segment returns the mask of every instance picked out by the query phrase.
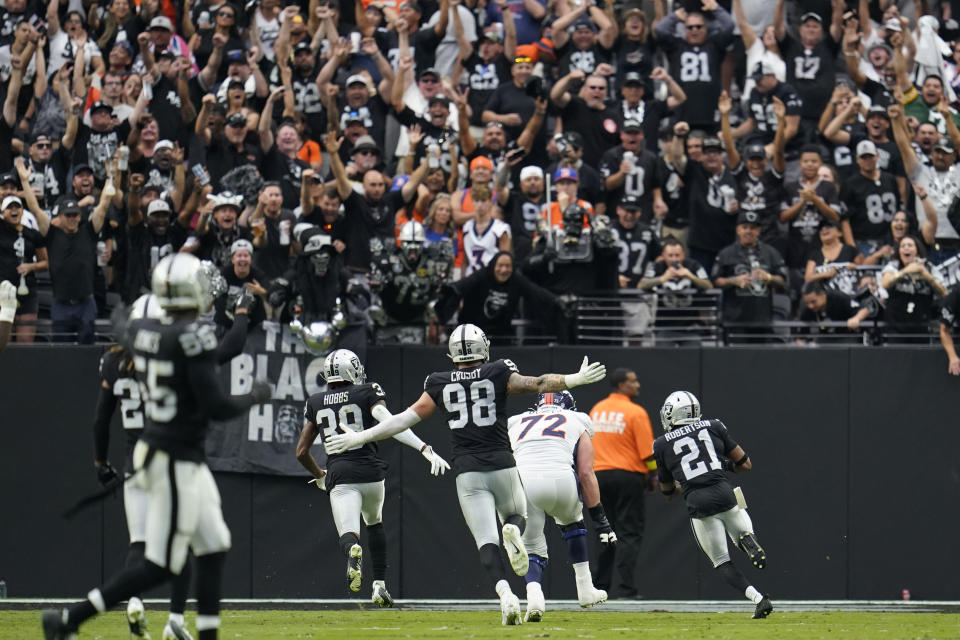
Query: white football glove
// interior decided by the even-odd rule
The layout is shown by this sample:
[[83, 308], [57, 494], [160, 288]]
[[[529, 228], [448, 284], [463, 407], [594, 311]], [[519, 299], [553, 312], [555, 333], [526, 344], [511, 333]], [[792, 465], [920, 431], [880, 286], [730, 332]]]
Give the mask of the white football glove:
[[13, 323], [17, 307], [16, 288], [11, 282], [5, 280], [0, 283], [0, 321]]
[[424, 457], [431, 465], [430, 473], [434, 476], [444, 475], [445, 471], [450, 470], [450, 465], [440, 456], [433, 451], [431, 446], [428, 445], [421, 453]]
[[342, 453], [348, 450], [363, 444], [360, 433], [350, 432], [332, 435], [324, 441], [324, 445], [327, 455], [333, 455]]
[[587, 384], [590, 384], [602, 380], [606, 374], [606, 367], [600, 362], [589, 363], [587, 355], [585, 356], [581, 365], [579, 372], [574, 374], [569, 374], [565, 376], [565, 383], [568, 389]]
[[319, 478], [315, 478], [308, 481], [308, 484], [313, 483], [319, 489], [324, 491], [326, 490], [325, 483], [325, 474]]

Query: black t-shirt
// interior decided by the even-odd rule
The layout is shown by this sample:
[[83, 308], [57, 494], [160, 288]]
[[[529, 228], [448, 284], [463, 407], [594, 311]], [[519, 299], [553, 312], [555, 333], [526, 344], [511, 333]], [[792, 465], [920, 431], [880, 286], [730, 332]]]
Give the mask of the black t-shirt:
[[[215, 313], [215, 323], [221, 327], [229, 328], [234, 323], [234, 305], [247, 283], [258, 282], [264, 289], [269, 289], [269, 278], [261, 271], [253, 267], [245, 277], [241, 277], [236, 274], [233, 265], [229, 265], [220, 270], [228, 286], [227, 292], [217, 298], [214, 305]], [[261, 301], [259, 296], [248, 311], [249, 319], [249, 327], [261, 323], [265, 317], [265, 311]]]
[[878, 240], [884, 237], [889, 228], [889, 224], [895, 214], [899, 209], [899, 191], [895, 178], [889, 173], [881, 172], [878, 180], [874, 181], [858, 172], [841, 185], [840, 196], [844, 211], [841, 215], [849, 220], [855, 241], [868, 240]]
[[734, 174], [725, 167], [721, 173], [715, 176], [707, 172], [699, 162], [688, 160], [684, 180], [687, 186], [690, 226], [688, 242], [689, 246], [712, 251], [718, 251], [733, 242], [736, 223], [736, 212], [728, 212], [732, 200], [736, 198], [737, 183]]
[[687, 121], [693, 129], [701, 128], [715, 132], [718, 119], [717, 103], [722, 89], [721, 78], [721, 64], [726, 54], [726, 48], [733, 36], [728, 34], [718, 34], [716, 39], [708, 39], [703, 45], [695, 46], [688, 44], [685, 40], [673, 37], [660, 40], [663, 47], [668, 53], [670, 68], [676, 70], [673, 75], [684, 90], [687, 97], [686, 101], [676, 109], [677, 120]]
[[[593, 73], [598, 65], [605, 63], [609, 64], [612, 59], [612, 50], [605, 48], [598, 43], [587, 49], [583, 50], [577, 49], [571, 38], [556, 52], [558, 59], [558, 77], [564, 77], [574, 70], [580, 70], [586, 75]], [[579, 86], [571, 85], [573, 91], [579, 90]]]
[[686, 185], [683, 174], [664, 159], [658, 158], [658, 170], [662, 179], [661, 188], [662, 196], [668, 208], [668, 212], [663, 222], [668, 226], [678, 228], [685, 228], [689, 223], [690, 208], [689, 203], [689, 190]]
[[[377, 422], [371, 412], [375, 404], [386, 401], [386, 394], [378, 383], [330, 386], [326, 391], [312, 395], [305, 404], [304, 419], [314, 423], [324, 439], [337, 434], [363, 430], [375, 426]], [[376, 482], [384, 479], [387, 466], [377, 455], [377, 443], [371, 442], [350, 450], [328, 456], [325, 483], [328, 492], [339, 484], [352, 484]]]
[[654, 441], [653, 454], [657, 464], [658, 476], [660, 484], [670, 484], [677, 480], [681, 485], [683, 496], [687, 505], [689, 516], [699, 518], [708, 517], [732, 508], [737, 504], [722, 467], [721, 456], [728, 457], [738, 445], [731, 437], [725, 425], [718, 419], [706, 419], [687, 425], [677, 426]]
[[395, 230], [394, 225], [396, 212], [405, 204], [401, 191], [387, 191], [377, 203], [372, 203], [365, 197], [354, 191], [343, 202], [345, 213], [343, 228], [346, 247], [344, 254], [346, 266], [353, 270], [366, 272], [370, 270], [371, 262], [370, 239], [376, 236], [393, 242]]
[[[616, 206], [624, 196], [628, 195], [640, 198], [642, 208], [641, 215], [643, 220], [650, 221], [653, 215], [652, 196], [653, 189], [661, 186], [662, 177], [658, 172], [658, 156], [644, 149], [639, 152], [634, 152], [633, 170], [625, 176], [619, 188], [605, 191], [605, 200], [608, 213], [614, 215]], [[605, 151], [598, 166], [604, 179], [618, 172], [625, 152], [624, 147], [620, 145]]]
[[741, 162], [733, 171], [737, 181], [736, 197], [741, 211], [752, 211], [759, 214], [762, 229], [760, 239], [765, 242], [776, 245], [780, 242], [781, 238], [779, 223], [780, 206], [783, 198], [783, 177], [776, 169], [771, 167], [759, 177], [754, 177], [747, 168], [745, 162]]
[[322, 99], [320, 88], [315, 81], [315, 73], [311, 73], [306, 78], [295, 74], [292, 80], [292, 87], [296, 111], [304, 114], [314, 140], [319, 140], [327, 130], [327, 120], [326, 111]]
[[[409, 35], [409, 46], [415, 62], [414, 73], [418, 75], [422, 71], [434, 66], [436, 57], [436, 50], [444, 35], [435, 33], [433, 26], [426, 26]], [[382, 53], [389, 61], [393, 68], [397, 69], [400, 54], [398, 36], [395, 30], [384, 31], [378, 29], [373, 35]]]
[[296, 156], [291, 158], [279, 151], [275, 144], [264, 158], [262, 173], [265, 179], [279, 182], [283, 197], [283, 208], [292, 209], [301, 204], [301, 177], [303, 170], [311, 168], [308, 163]]
[[586, 164], [597, 167], [603, 154], [606, 150], [619, 144], [619, 129], [616, 112], [609, 108], [601, 110], [590, 108], [579, 96], [573, 95], [566, 106], [562, 109], [561, 114], [565, 130], [578, 132], [582, 135], [584, 144], [582, 160]]
[[[818, 232], [820, 222], [824, 218], [815, 205], [806, 202], [794, 218], [787, 222], [788, 228], [788, 248], [786, 257], [788, 265], [794, 268], [801, 268], [805, 266], [804, 261], [811, 247], [819, 242]], [[819, 180], [814, 189], [815, 193], [829, 205], [839, 214], [841, 210], [839, 199], [835, 185], [830, 182]], [[784, 189], [784, 200], [780, 208], [785, 211], [799, 201], [800, 182], [789, 182]]]
[[97, 252], [97, 235], [91, 222], [85, 221], [80, 223], [77, 233], [70, 234], [63, 231], [57, 226], [51, 225], [46, 239], [54, 299], [61, 302], [80, 301], [92, 295]]
[[942, 304], [940, 310], [940, 320], [941, 324], [952, 330], [957, 328], [960, 323], [960, 288], [956, 288], [947, 295]]
[[[341, 129], [346, 129], [346, 122], [343, 118], [347, 114], [354, 111], [362, 118], [363, 124], [367, 131], [381, 149], [385, 149], [385, 140], [384, 140], [387, 117], [390, 111], [390, 107], [384, 103], [383, 99], [379, 93], [365, 104], [355, 109], [350, 108], [345, 101], [341, 104]], [[317, 131], [313, 131], [313, 139], [319, 139]]]
[[184, 123], [181, 113], [182, 101], [177, 89], [176, 83], [168, 78], [162, 73], [158, 73], [158, 80], [153, 86], [153, 97], [150, 102], [150, 112], [157, 121], [160, 138], [178, 142], [187, 149], [189, 142], [189, 135], [193, 131]]
[[618, 128], [622, 129], [624, 121], [631, 119], [638, 120], [642, 125], [644, 137], [644, 144], [647, 149], [656, 149], [662, 122], [670, 113], [667, 102], [653, 99], [642, 99], [634, 109], [624, 100], [616, 101], [613, 107], [617, 115]]
[[432, 373], [424, 381], [424, 390], [442, 411], [451, 431], [453, 443], [453, 471], [457, 474], [469, 471], [490, 471], [516, 466], [507, 432], [507, 418], [506, 405], [508, 380], [513, 373], [519, 373], [516, 365], [511, 360], [497, 360], [462, 369]]
[[[730, 278], [745, 274], [750, 274], [755, 267], [761, 269], [773, 276], [779, 275], [786, 279], [787, 275], [783, 259], [774, 248], [761, 242], [752, 247], [745, 247], [737, 242], [719, 252], [713, 266], [712, 278]], [[722, 314], [724, 322], [768, 324], [772, 321], [772, 289], [769, 284], [759, 280], [751, 280], [750, 285], [743, 288], [733, 287], [724, 290], [722, 298]]]
[[151, 283], [150, 278], [153, 269], [162, 258], [179, 250], [183, 246], [188, 232], [176, 222], [171, 222], [164, 235], [158, 236], [150, 231], [146, 224], [140, 224], [127, 228], [126, 262], [124, 298], [127, 303], [132, 302], [143, 293], [150, 290]]
[[[277, 217], [265, 216], [264, 215], [267, 243], [254, 251], [253, 262], [254, 267], [263, 272], [270, 280], [283, 275], [289, 268], [291, 264], [290, 244], [293, 233], [293, 227], [298, 223], [297, 218], [290, 210], [282, 209]], [[282, 222], [286, 228], [285, 233], [281, 233], [280, 226]]]
[[825, 27], [823, 37], [817, 45], [811, 49], [807, 49], [797, 40], [788, 35], [780, 42], [782, 56], [786, 63], [787, 81], [803, 98], [802, 117], [817, 121], [825, 109], [834, 88], [836, 77], [835, 62], [838, 46]]
[[637, 72], [644, 81], [645, 89], [645, 95], [649, 95], [653, 89], [653, 82], [648, 78], [653, 68], [656, 49], [652, 38], [648, 38], [646, 42], [633, 41], [622, 35], [617, 40], [613, 49], [616, 60], [616, 87], [622, 87], [625, 74], [631, 72]]
[[[491, 95], [483, 109], [492, 111], [497, 114], [517, 113], [520, 117], [522, 123], [518, 126], [504, 126], [509, 139], [518, 139], [526, 125], [533, 116], [535, 109], [535, 100], [527, 95], [524, 87], [517, 87], [514, 81], [502, 83]], [[536, 164], [542, 166], [548, 162], [546, 151], [547, 137], [546, 127], [541, 127], [535, 139], [530, 152], [524, 162], [528, 164]]]
[[7, 122], [5, 118], [0, 115], [0, 171], [5, 172], [12, 170], [13, 165], [14, 153], [12, 149], [13, 129]]
[[[820, 273], [830, 270], [836, 266], [854, 262], [859, 254], [855, 247], [844, 244], [841, 248], [840, 252], [835, 259], [829, 260], [825, 257], [821, 246], [817, 246], [811, 249], [806, 260], [814, 262], [814, 273]], [[826, 281], [822, 281], [827, 289], [842, 292], [848, 295], [855, 294], [859, 284], [859, 277], [856, 271], [838, 268], [838, 274]]]
[[106, 169], [105, 162], [114, 156], [120, 145], [125, 144], [131, 129], [129, 122], [125, 120], [116, 126], [104, 132], [97, 132], [84, 124], [81, 119], [78, 125], [78, 129], [73, 149], [72, 160], [72, 165], [88, 164], [91, 168], [97, 181], [101, 183], [106, 179]]
[[214, 136], [206, 152], [206, 167], [210, 174], [212, 184], [219, 188], [221, 179], [233, 169], [246, 165], [252, 165], [258, 168], [264, 167], [263, 160], [263, 155], [260, 145], [245, 141], [240, 149], [221, 136]]
[[[801, 115], [803, 101], [792, 86], [779, 82], [772, 91], [765, 93], [760, 92], [755, 86], [752, 90], [748, 102], [749, 115], [755, 122], [755, 129], [751, 136], [762, 140], [762, 144], [769, 144], [773, 141], [777, 126], [777, 119], [774, 113], [774, 97], [779, 99], [785, 104], [787, 116]], [[786, 143], [788, 148], [800, 146], [803, 142], [803, 135], [796, 135]]]
[[472, 110], [471, 124], [475, 126], [483, 126], [482, 117], [482, 112], [490, 97], [500, 85], [511, 82], [511, 66], [502, 53], [490, 62], [484, 62], [475, 52], [463, 63], [463, 67], [467, 74], [467, 84], [469, 88], [468, 103]]
[[[682, 326], [688, 327], [699, 322], [699, 311], [690, 309], [698, 299], [703, 297], [690, 279], [686, 277], [668, 280], [652, 288], [657, 294], [656, 322], [659, 327]], [[701, 264], [687, 257], [679, 264], [700, 279], [708, 280], [709, 276]], [[670, 265], [664, 260], [650, 262], [644, 277], [649, 278], [657, 278], [663, 275]]]
[[406, 105], [403, 110], [396, 115], [399, 123], [408, 127], [415, 125], [419, 125], [424, 136], [412, 152], [414, 156], [414, 167], [418, 167], [425, 157], [430, 145], [437, 144], [441, 149], [440, 166], [448, 177], [452, 170], [453, 162], [451, 148], [458, 144], [457, 132], [447, 126], [439, 127], [433, 125], [429, 118], [418, 115]]
[[[934, 290], [928, 282], [914, 273], [898, 279], [887, 290], [888, 296], [884, 310], [884, 319], [896, 329], [905, 328], [910, 331], [921, 331], [917, 325], [925, 325], [935, 317], [938, 309]], [[884, 268], [885, 272], [895, 265], [898, 270], [903, 267], [898, 260]], [[935, 268], [926, 262], [926, 270], [933, 272]]]
[[207, 232], [201, 236], [195, 236], [201, 246], [193, 253], [202, 260], [209, 260], [221, 268], [225, 267], [230, 264], [231, 256], [230, 250], [233, 243], [241, 238], [252, 242], [252, 234], [248, 228], [239, 227], [235, 224], [231, 229], [221, 230], [214, 221], [210, 221]]
[[[906, 177], [906, 172], [898, 146], [893, 140], [889, 139], [884, 142], [874, 142], [877, 152], [877, 167], [882, 171], [898, 176]], [[868, 139], [867, 133], [864, 125], [860, 123], [855, 123], [850, 130], [851, 139], [849, 145], [850, 149], [855, 150], [860, 141]], [[853, 166], [854, 170], [859, 171], [854, 160]]]
[[99, 367], [101, 382], [120, 405], [120, 416], [125, 438], [125, 470], [133, 472], [132, 455], [134, 446], [141, 436], [145, 425], [143, 407], [139, 386], [134, 377], [131, 359], [122, 351], [107, 350], [101, 358]]
[[546, 200], [543, 196], [536, 200], [530, 200], [517, 188], [511, 191], [509, 199], [503, 213], [504, 219], [510, 226], [511, 230], [512, 246], [515, 258], [518, 263], [522, 262], [531, 252], [533, 239], [537, 226], [538, 221], [542, 218], [542, 207]]
[[[22, 226], [19, 231], [11, 225], [4, 221], [0, 221], [0, 281], [8, 281], [16, 286], [19, 282], [20, 277], [16, 268], [22, 263], [33, 263], [37, 249], [46, 246], [46, 240], [37, 230]], [[32, 291], [35, 287], [36, 277], [35, 272], [32, 271], [26, 275], [25, 282]]]
[[632, 228], [626, 228], [617, 219], [612, 226], [618, 233], [619, 260], [618, 271], [619, 275], [627, 277], [629, 282], [626, 288], [635, 288], [647, 270], [649, 262], [655, 259], [661, 253], [661, 247], [657, 235], [651, 227], [641, 222], [637, 222]]

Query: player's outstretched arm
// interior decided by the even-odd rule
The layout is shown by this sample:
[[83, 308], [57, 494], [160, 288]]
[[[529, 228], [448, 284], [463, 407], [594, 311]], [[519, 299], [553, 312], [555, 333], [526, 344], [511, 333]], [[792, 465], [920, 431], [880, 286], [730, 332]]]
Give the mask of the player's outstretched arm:
[[576, 469], [584, 505], [587, 507], [600, 542], [604, 546], [616, 545], [617, 537], [605, 514], [600, 498], [600, 492], [594, 469], [594, 451], [590, 437], [585, 431], [579, 438], [576, 451]]
[[[410, 428], [394, 435], [393, 438], [399, 442], [416, 450], [429, 462], [431, 466], [430, 473], [435, 476], [442, 475], [445, 471], [450, 469], [449, 464], [441, 457], [433, 451], [432, 447], [420, 439]], [[371, 413], [378, 423], [382, 423], [393, 416], [386, 407], [384, 403], [380, 402], [371, 408]]]
[[329, 455], [337, 454], [360, 445], [389, 438], [411, 427], [434, 412], [436, 405], [432, 399], [427, 393], [423, 393], [415, 403], [402, 412], [391, 416], [371, 429], [366, 429], [360, 432], [352, 432], [336, 434], [327, 438], [324, 442], [326, 450]]
[[524, 376], [517, 373], [512, 373], [508, 381], [507, 390], [509, 394], [530, 393], [541, 393], [559, 391], [597, 382], [605, 378], [606, 372], [605, 366], [600, 362], [589, 363], [587, 355], [585, 356], [578, 373], [564, 375], [560, 374], [544, 374], [540, 376]]
[[16, 288], [11, 282], [5, 280], [0, 283], [0, 352], [8, 344], [11, 333], [17, 307]]

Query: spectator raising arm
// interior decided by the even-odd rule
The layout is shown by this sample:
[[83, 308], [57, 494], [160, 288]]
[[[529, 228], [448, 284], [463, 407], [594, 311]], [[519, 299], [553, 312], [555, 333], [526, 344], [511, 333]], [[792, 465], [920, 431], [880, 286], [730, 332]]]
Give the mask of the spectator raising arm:
[[28, 210], [33, 214], [37, 221], [38, 231], [45, 237], [49, 229], [50, 219], [46, 212], [41, 208], [32, 187], [30, 183], [31, 172], [22, 156], [18, 156], [14, 161], [14, 166], [19, 178], [24, 201]]
[[287, 90], [285, 86], [280, 86], [271, 92], [265, 103], [264, 108], [259, 120], [258, 131], [261, 149], [264, 153], [268, 153], [274, 145], [274, 136], [272, 130], [273, 121], [272, 116], [277, 99], [281, 99]]
[[343, 141], [343, 137], [338, 138], [335, 131], [330, 131], [325, 138], [325, 147], [330, 157], [331, 170], [336, 182], [336, 187], [341, 200], [345, 200], [352, 193], [353, 189], [351, 184], [347, 176], [345, 168], [339, 156], [339, 149]]
[[550, 95], [551, 101], [561, 109], [567, 106], [571, 99], [571, 95], [567, 89], [574, 82], [581, 82], [585, 80], [586, 76], [582, 70], [574, 69], [569, 73], [558, 81], [551, 90]]
[[562, 3], [567, 6], [567, 11], [553, 22], [552, 29], [552, 36], [555, 50], [558, 51], [566, 45], [569, 40], [569, 35], [566, 30], [579, 18], [587, 13], [591, 5], [587, 2], [581, 2], [576, 7], [571, 10], [569, 9], [570, 3]]

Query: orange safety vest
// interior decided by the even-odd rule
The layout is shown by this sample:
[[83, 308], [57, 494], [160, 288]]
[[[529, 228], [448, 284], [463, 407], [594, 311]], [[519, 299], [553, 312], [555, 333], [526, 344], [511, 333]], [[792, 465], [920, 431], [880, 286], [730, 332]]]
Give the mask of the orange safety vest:
[[[641, 473], [646, 473], [653, 468], [652, 453], [654, 438], [650, 420], [644, 408], [634, 403], [625, 395], [614, 391], [605, 399], [596, 404], [591, 410], [590, 415], [595, 431], [593, 442], [595, 471], [618, 469]], [[646, 464], [649, 458], [651, 465]]]

